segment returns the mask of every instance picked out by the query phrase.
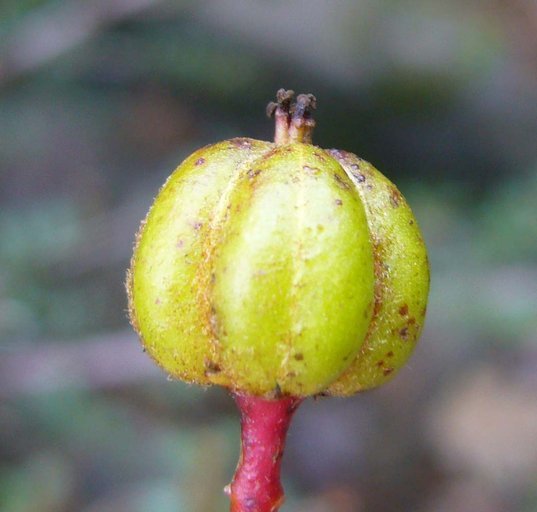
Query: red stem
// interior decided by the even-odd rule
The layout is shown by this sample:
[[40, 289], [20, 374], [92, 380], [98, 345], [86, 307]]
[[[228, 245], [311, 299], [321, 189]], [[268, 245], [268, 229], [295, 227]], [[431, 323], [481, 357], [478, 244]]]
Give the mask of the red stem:
[[232, 482], [226, 491], [230, 494], [231, 504], [231, 512], [277, 512], [284, 499], [284, 494], [280, 479], [280, 469], [285, 443], [286, 435], [294, 412], [303, 399], [294, 397], [285, 397], [273, 400], [238, 393], [233, 395], [241, 414], [241, 453], [238, 465]]

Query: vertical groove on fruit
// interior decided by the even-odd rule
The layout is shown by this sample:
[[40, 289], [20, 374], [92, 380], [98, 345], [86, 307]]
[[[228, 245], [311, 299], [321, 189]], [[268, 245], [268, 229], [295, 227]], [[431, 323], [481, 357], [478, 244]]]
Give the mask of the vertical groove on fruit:
[[219, 346], [221, 333], [219, 327], [220, 323], [217, 304], [214, 299], [214, 286], [216, 278], [215, 259], [218, 247], [221, 243], [223, 227], [229, 222], [231, 198], [238, 182], [244, 177], [257, 160], [264, 157], [273, 150], [271, 144], [262, 154], [245, 154], [245, 159], [237, 163], [234, 171], [229, 181], [223, 190], [218, 200], [211, 209], [211, 219], [207, 233], [202, 243], [202, 256], [197, 272], [195, 285], [198, 298], [198, 306], [206, 322], [206, 327], [210, 340], [212, 349], [210, 359], [214, 369], [219, 370], [209, 372], [208, 376], [210, 381], [215, 384], [223, 383], [227, 385], [233, 378], [220, 363], [220, 357], [221, 351]]

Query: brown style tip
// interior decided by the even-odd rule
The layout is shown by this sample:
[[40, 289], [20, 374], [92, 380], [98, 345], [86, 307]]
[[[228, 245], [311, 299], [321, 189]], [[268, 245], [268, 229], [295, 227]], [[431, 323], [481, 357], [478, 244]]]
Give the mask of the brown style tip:
[[267, 106], [266, 112], [269, 117], [275, 116], [275, 133], [274, 140], [276, 144], [284, 144], [295, 142], [311, 143], [312, 139], [312, 134], [315, 123], [311, 113], [316, 109], [317, 103], [316, 97], [312, 94], [299, 94], [294, 102], [295, 92], [281, 88], [276, 92], [276, 102], [270, 102]]

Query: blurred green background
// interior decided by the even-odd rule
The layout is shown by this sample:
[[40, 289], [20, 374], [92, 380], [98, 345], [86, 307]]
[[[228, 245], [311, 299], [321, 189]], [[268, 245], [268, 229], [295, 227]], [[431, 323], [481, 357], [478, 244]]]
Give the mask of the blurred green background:
[[1, 512], [211, 512], [228, 509], [222, 489], [231, 477], [238, 455], [239, 420], [232, 401], [222, 389], [202, 390], [169, 380], [147, 360], [127, 323], [123, 282], [135, 231], [163, 180], [193, 149], [210, 142], [242, 135], [271, 139], [272, 127], [263, 110], [280, 86], [316, 94], [319, 103], [315, 143], [358, 153], [396, 181], [415, 211], [430, 249], [432, 284], [428, 317], [422, 341], [409, 365], [385, 388], [351, 398], [310, 400], [301, 407], [292, 426], [283, 471], [287, 493], [286, 512], [533, 512], [537, 511], [537, 10], [535, 0], [373, 0], [311, 1], [3, 0], [0, 6], [0, 504]]

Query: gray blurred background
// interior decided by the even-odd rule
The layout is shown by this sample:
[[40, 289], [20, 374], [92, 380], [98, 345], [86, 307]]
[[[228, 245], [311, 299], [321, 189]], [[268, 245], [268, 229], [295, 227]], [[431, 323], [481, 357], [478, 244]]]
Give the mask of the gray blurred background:
[[386, 0], [310, 1], [1, 0], [0, 17], [0, 510], [7, 512], [211, 512], [228, 509], [222, 489], [231, 477], [238, 455], [239, 422], [232, 400], [220, 389], [203, 390], [168, 380], [144, 355], [126, 320], [123, 282], [136, 227], [171, 170], [197, 146], [240, 135], [271, 139], [273, 129], [263, 110], [280, 86], [316, 94], [318, 101], [316, 144], [350, 150], [369, 160], [399, 185], [414, 209], [430, 251], [432, 278], [429, 312], [421, 343], [409, 365], [386, 387], [348, 399], [308, 400], [296, 414], [284, 460], [285, 512], [536, 512], [537, 500], [537, 3], [533, 0]]

